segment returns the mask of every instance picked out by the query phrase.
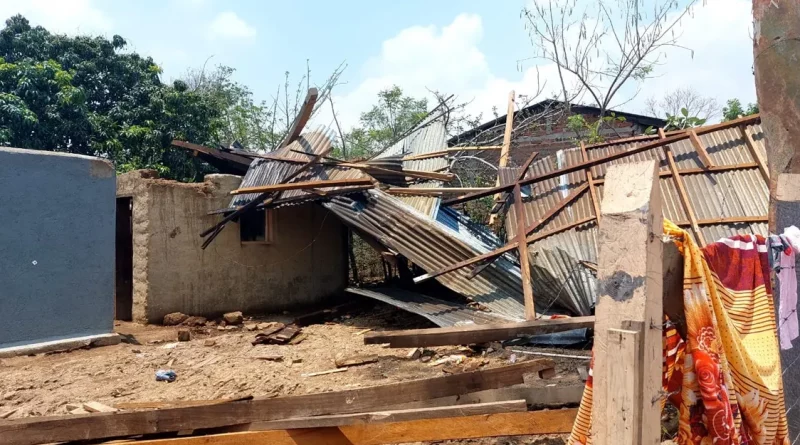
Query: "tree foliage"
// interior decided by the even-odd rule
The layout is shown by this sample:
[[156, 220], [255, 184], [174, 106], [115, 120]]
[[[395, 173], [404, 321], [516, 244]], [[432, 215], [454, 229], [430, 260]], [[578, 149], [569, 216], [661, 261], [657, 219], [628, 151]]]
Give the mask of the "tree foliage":
[[69, 36], [51, 33], [42, 27], [31, 27], [27, 19], [19, 15], [9, 18], [0, 34], [0, 145], [85, 154], [104, 157], [113, 161], [119, 170], [148, 167], [155, 168], [168, 177], [191, 179], [202, 175], [204, 167], [182, 151], [167, 148], [171, 140], [177, 138], [208, 144], [216, 132], [219, 112], [205, 96], [189, 90], [183, 81], [167, 86], [160, 81], [160, 69], [151, 58], [123, 51], [127, 42], [121, 37]]
[[[680, 88], [670, 91], [660, 98], [651, 97], [647, 99], [645, 103], [647, 112], [654, 116], [660, 117], [665, 116], [669, 118], [669, 116], [679, 117], [680, 116], [688, 117], [690, 116], [705, 121], [715, 118], [719, 115], [719, 107], [716, 99], [701, 95], [692, 88], [688, 88]], [[684, 109], [686, 110], [686, 115], [682, 114]]]
[[759, 113], [759, 109], [758, 104], [750, 103], [744, 108], [739, 99], [731, 99], [727, 101], [727, 105], [722, 109], [723, 121], [728, 121], [747, 116]]
[[415, 126], [426, 116], [428, 104], [427, 99], [418, 99], [405, 95], [400, 87], [396, 86], [378, 92], [378, 101], [370, 110], [361, 114], [359, 122], [360, 126], [355, 127], [345, 134], [343, 138], [346, 153], [337, 153], [337, 155], [344, 155], [349, 159], [369, 157], [391, 144]]

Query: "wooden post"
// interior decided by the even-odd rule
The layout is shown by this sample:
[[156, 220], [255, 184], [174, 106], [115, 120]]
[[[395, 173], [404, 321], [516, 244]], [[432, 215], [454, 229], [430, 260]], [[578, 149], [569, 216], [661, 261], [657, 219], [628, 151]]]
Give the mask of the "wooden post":
[[514, 210], [516, 218], [516, 235], [520, 260], [520, 267], [525, 309], [525, 316], [526, 320], [534, 320], [536, 316], [531, 280], [530, 268], [525, 228], [527, 227], [524, 206], [522, 200], [521, 187], [518, 183], [514, 188]]
[[661, 195], [657, 180], [658, 174], [655, 161], [614, 165], [608, 168], [604, 198], [601, 204], [602, 219], [599, 224], [598, 299], [597, 303], [594, 348], [594, 395], [592, 418], [592, 438], [595, 445], [639, 444], [660, 445], [660, 396], [662, 372], [662, 350], [661, 329], [663, 314], [662, 310], [663, 266]]
[[[800, 78], [797, 74], [800, 69], [800, 48], [797, 41], [797, 31], [800, 27], [800, 2], [793, 0], [753, 0], [754, 30], [754, 70], [757, 96], [765, 139], [770, 181], [770, 232], [780, 234], [787, 225], [796, 225], [800, 214], [800, 195], [792, 190], [800, 190], [800, 126], [797, 119], [800, 114]], [[800, 367], [794, 365], [800, 357], [800, 342], [795, 341], [793, 348], [780, 352], [783, 367], [784, 392], [789, 430], [788, 443], [797, 443], [800, 438]], [[779, 291], [775, 288], [776, 303], [774, 307], [779, 308]]]
[[[514, 115], [515, 92], [512, 90], [509, 94], [504, 137], [498, 164], [498, 176], [496, 182], [496, 186], [500, 186], [499, 169], [507, 167], [510, 154], [510, 148], [512, 135]], [[495, 195], [494, 200], [495, 206], [503, 201], [503, 194], [499, 193]], [[489, 223], [491, 225], [495, 224], [497, 216], [496, 213], [491, 213]]]
[[[586, 179], [589, 187], [591, 195], [592, 202], [596, 217], [599, 223], [600, 217], [600, 204], [598, 192], [597, 192], [592, 172], [590, 167], [585, 170]], [[580, 150], [581, 148], [583, 162], [588, 162], [589, 160], [585, 144], [582, 140], [580, 143]]]

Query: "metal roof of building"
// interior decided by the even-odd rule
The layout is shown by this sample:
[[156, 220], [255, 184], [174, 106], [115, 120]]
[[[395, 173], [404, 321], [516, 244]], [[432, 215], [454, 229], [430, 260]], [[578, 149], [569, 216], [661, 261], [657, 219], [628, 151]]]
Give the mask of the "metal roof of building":
[[[377, 160], [387, 158], [420, 155], [441, 151], [447, 149], [447, 134], [443, 119], [434, 117], [421, 123], [419, 128], [406, 137], [372, 159]], [[434, 217], [441, 201], [440, 197], [407, 195], [398, 198], [427, 216]], [[403, 161], [403, 169], [431, 172], [439, 172], [448, 168], [448, 163], [445, 156], [417, 160]], [[442, 181], [426, 181], [415, 185], [415, 187], [442, 187]]]
[[[680, 175], [704, 239], [709, 242], [738, 233], [767, 234], [768, 188], [738, 126], [700, 134], [699, 138], [714, 163], [715, 169], [705, 170], [689, 138], [670, 145]], [[541, 299], [545, 305], [556, 305], [580, 315], [588, 315], [596, 297], [596, 278], [593, 270], [584, 262], [597, 263], [597, 222], [589, 189], [553, 216], [533, 234], [541, 234], [542, 238], [529, 245], [532, 273], [532, 284], [538, 308]], [[602, 180], [609, 165], [653, 159], [659, 163], [663, 216], [682, 226], [690, 225], [663, 150], [660, 147], [590, 168], [597, 186], [598, 198], [602, 201], [603, 191]], [[587, 184], [586, 174], [583, 170], [533, 184], [524, 203], [525, 215], [528, 225], [538, 221], [574, 190]], [[584, 162], [580, 148], [572, 148], [533, 162], [527, 175], [532, 177]], [[633, 142], [609, 143], [587, 150], [589, 161], [630, 149], [648, 140], [642, 138]], [[766, 157], [763, 132], [757, 123], [741, 127], [751, 135], [762, 158]], [[515, 212], [511, 205], [506, 222], [508, 239], [513, 240], [517, 232]], [[515, 182], [519, 169], [503, 169], [500, 174], [502, 184]]]
[[443, 300], [403, 289], [386, 287], [370, 289], [355, 288], [351, 287], [344, 290], [347, 292], [371, 298], [421, 316], [441, 327], [459, 326], [473, 324], [486, 324], [506, 322], [507, 320], [493, 316], [491, 313], [483, 312], [464, 304]]
[[[313, 159], [313, 155], [323, 155], [330, 150], [332, 143], [331, 135], [329, 130], [321, 129], [314, 132], [303, 134], [299, 139], [284, 147], [267, 154], [266, 156], [297, 161], [295, 162], [265, 158], [258, 158], [254, 159], [243, 179], [240, 188], [253, 187], [277, 184], [302, 167], [304, 162]], [[358, 169], [318, 164], [312, 166], [296, 178], [294, 182], [335, 179], [353, 179], [369, 177]], [[278, 202], [291, 203], [297, 203], [320, 199], [322, 195], [303, 190], [282, 191]], [[234, 196], [229, 207], [235, 208], [246, 204], [259, 196], [259, 192]], [[342, 187], [326, 187], [325, 191], [361, 190], [362, 187], [344, 186]]]
[[[450, 209], [437, 212], [437, 219], [432, 219], [401, 200], [378, 190], [372, 189], [357, 195], [335, 197], [323, 204], [347, 224], [369, 234], [382, 244], [404, 256], [424, 270], [432, 271], [492, 250], [500, 246], [501, 242], [485, 227], [469, 222], [467, 218]], [[459, 294], [478, 303], [491, 310], [493, 315], [508, 320], [515, 321], [524, 320], [524, 308], [519, 267], [510, 256], [501, 256], [481, 273], [470, 279], [470, 269], [465, 268], [435, 278], [442, 284]]]

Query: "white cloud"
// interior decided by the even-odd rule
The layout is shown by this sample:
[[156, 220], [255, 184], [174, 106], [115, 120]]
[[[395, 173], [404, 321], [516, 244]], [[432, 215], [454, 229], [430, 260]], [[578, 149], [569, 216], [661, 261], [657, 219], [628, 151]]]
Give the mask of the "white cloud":
[[40, 25], [52, 32], [60, 32], [70, 34], [106, 34], [112, 29], [112, 20], [89, 0], [30, 0], [26, 1], [10, 0], [1, 0], [0, 5], [0, 17], [4, 20], [16, 14], [21, 14], [27, 18], [33, 26]]
[[248, 24], [235, 13], [231, 11], [226, 11], [218, 14], [210, 24], [210, 37], [213, 39], [253, 39], [256, 35], [256, 28]]
[[[375, 103], [376, 93], [395, 84], [401, 87], [405, 93], [417, 97], [430, 96], [428, 89], [457, 94], [460, 100], [473, 100], [467, 111], [473, 114], [483, 113], [484, 119], [490, 118], [492, 107], [497, 107], [500, 114], [505, 114], [508, 92], [513, 89], [518, 94], [533, 95], [541, 84], [545, 87], [536, 100], [552, 97], [558, 90], [559, 81], [555, 65], [539, 61], [539, 66], [529, 66], [514, 76], [497, 76], [479, 47], [483, 36], [482, 18], [474, 14], [460, 14], [448, 26], [414, 26], [403, 30], [393, 37], [383, 42], [380, 53], [365, 63], [362, 69], [362, 79], [352, 90], [335, 96], [338, 117], [346, 129], [357, 124], [359, 115]], [[694, 50], [693, 59], [691, 52], [675, 48], [668, 51], [662, 65], [656, 68], [657, 78], [646, 81], [640, 94], [621, 108], [630, 112], [645, 112], [644, 101], [651, 96], [658, 97], [675, 88], [690, 86], [705, 95], [715, 97], [721, 105], [729, 98], [737, 97], [746, 102], [755, 102], [754, 80], [751, 74], [752, 44], [749, 36], [751, 21], [749, 0], [707, 0], [705, 5], [694, 8], [693, 17], [687, 17], [682, 21], [680, 43]], [[332, 120], [327, 106], [314, 121], [327, 126]], [[629, 91], [622, 91], [614, 102], [621, 102]], [[510, 19], [509, 27], [523, 25]]]

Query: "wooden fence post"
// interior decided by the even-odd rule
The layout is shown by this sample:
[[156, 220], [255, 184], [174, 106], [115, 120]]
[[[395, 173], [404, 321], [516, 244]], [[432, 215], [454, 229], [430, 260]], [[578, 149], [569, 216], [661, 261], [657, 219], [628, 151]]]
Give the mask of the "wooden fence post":
[[662, 369], [662, 343], [661, 334], [663, 318], [662, 291], [663, 286], [662, 265], [663, 248], [662, 243], [663, 223], [661, 209], [661, 198], [655, 161], [613, 165], [608, 170], [599, 226], [598, 294], [594, 346], [594, 395], [592, 421], [593, 442], [598, 445], [642, 444], [647, 445], [660, 445], [660, 400]]

